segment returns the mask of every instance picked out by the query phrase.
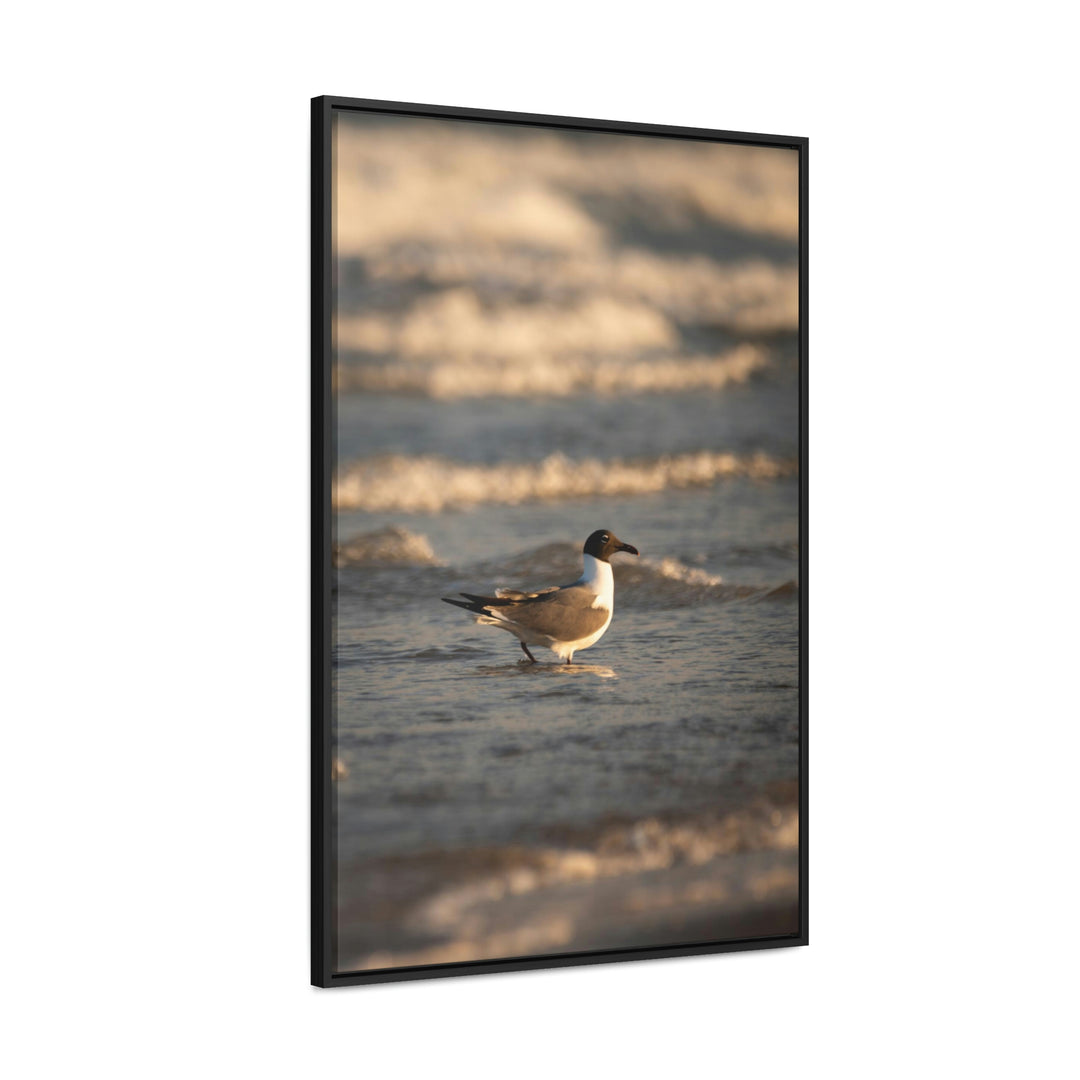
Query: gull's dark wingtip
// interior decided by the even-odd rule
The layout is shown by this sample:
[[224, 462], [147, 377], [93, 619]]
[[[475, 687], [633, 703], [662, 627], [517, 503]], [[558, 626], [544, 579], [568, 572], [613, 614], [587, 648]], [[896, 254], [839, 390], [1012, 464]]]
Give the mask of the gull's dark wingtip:
[[442, 602], [461, 607], [465, 607], [469, 606], [461, 601], [445, 597], [441, 598]]

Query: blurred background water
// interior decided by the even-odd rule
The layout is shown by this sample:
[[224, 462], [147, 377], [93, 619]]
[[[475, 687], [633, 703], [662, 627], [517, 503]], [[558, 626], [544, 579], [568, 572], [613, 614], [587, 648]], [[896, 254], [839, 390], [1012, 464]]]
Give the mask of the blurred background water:
[[[798, 928], [798, 388], [797, 161], [794, 151], [450, 121], [338, 114], [335, 135], [334, 707], [338, 970], [795, 933]], [[442, 595], [567, 583], [580, 573], [582, 541], [596, 528], [612, 529], [642, 554], [617, 557], [615, 615], [608, 633], [569, 668], [541, 649], [537, 666], [520, 663], [518, 642], [439, 602]]]

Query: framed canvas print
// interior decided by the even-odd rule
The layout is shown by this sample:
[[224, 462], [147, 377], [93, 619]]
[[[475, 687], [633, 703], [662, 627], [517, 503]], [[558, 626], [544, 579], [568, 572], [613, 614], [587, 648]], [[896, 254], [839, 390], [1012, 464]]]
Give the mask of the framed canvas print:
[[326, 986], [806, 944], [807, 940], [806, 603], [807, 141], [802, 138], [325, 97], [312, 110], [312, 726], [313, 983]]

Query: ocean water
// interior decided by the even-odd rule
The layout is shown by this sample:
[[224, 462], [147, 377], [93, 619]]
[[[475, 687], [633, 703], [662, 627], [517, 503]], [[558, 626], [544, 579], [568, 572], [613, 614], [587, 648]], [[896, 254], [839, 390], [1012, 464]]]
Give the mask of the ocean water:
[[[357, 118], [336, 130], [336, 305], [334, 531], [335, 960], [338, 971], [795, 933], [798, 928], [798, 627], [799, 623], [797, 259], [794, 173], [788, 152], [405, 119]], [[615, 615], [606, 636], [567, 666], [543, 649], [527, 664], [515, 638], [441, 602], [441, 596], [568, 583], [580, 574], [583, 539], [597, 528], [610, 529], [642, 553], [615, 557]]]

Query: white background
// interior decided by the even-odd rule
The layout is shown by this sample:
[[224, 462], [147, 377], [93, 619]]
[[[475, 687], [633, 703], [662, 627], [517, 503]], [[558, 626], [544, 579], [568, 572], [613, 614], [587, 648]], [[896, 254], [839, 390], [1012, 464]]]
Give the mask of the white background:
[[[209, 4], [18, 4], [4, 17], [2, 222], [3, 714], [3, 1050], [12, 1076], [830, 1076], [1061, 1075], [1074, 1066], [1076, 800], [1076, 272], [1075, 67], [1062, 4], [491, 4]], [[322, 93], [804, 135], [811, 137], [812, 946], [807, 949], [329, 991], [307, 987], [307, 620], [308, 98]]]

